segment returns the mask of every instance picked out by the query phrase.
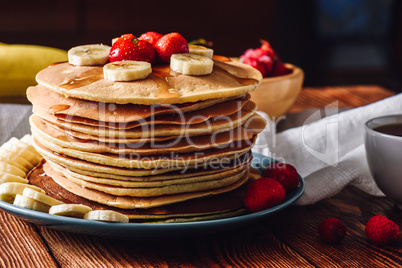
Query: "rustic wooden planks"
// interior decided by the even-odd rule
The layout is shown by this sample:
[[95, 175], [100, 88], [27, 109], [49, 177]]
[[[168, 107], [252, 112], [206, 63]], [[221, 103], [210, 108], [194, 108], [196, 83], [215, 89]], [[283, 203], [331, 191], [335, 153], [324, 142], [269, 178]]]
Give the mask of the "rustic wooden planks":
[[35, 225], [20, 220], [13, 216], [8, 214], [4, 211], [0, 211], [0, 267], [58, 267], [58, 266], [41, 237], [37, 232]]

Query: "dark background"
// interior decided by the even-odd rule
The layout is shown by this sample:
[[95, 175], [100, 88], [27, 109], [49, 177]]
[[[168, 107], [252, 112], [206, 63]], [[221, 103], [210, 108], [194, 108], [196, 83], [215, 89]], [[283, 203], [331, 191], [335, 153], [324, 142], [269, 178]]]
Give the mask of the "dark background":
[[192, 2], [188, 1], [127, 1], [120, 0], [108, 1], [94, 0], [50, 1], [0, 1], [0, 42], [43, 45], [66, 49], [82, 44], [95, 43], [110, 44], [112, 38], [128, 32], [138, 36], [145, 31], [157, 31], [164, 34], [174, 31], [180, 32], [188, 41], [201, 38], [213, 41], [215, 53], [230, 56], [240, 56], [246, 49], [260, 47], [259, 38], [268, 39], [284, 61], [293, 63], [303, 68], [306, 74], [305, 86], [347, 85], [356, 84], [377, 84], [398, 92], [402, 91], [402, 1], [396, 0], [275, 0], [213, 1], [209, 0]]

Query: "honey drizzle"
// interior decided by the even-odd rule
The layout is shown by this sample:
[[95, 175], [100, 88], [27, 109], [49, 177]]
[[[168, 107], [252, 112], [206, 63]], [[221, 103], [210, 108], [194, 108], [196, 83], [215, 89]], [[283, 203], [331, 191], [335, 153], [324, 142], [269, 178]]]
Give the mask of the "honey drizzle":
[[103, 71], [102, 67], [95, 67], [91, 69], [80, 74], [73, 78], [69, 79], [69, 80], [58, 85], [59, 87], [70, 90], [73, 89], [89, 85], [100, 80], [104, 78]]

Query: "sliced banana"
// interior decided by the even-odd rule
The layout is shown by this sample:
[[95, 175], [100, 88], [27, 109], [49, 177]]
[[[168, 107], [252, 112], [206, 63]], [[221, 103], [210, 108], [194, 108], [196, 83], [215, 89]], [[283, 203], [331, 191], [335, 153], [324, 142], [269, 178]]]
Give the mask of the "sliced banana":
[[92, 44], [88, 45], [84, 45], [71, 48], [68, 52], [68, 60], [70, 64], [78, 66], [83, 66], [102, 65], [108, 62], [109, 55], [111, 47], [106, 45], [98, 44]]
[[2, 155], [0, 155], [0, 162], [2, 162], [16, 167], [20, 169], [26, 173], [30, 172], [29, 171], [29, 169], [28, 169], [22, 165], [15, 161], [10, 159], [9, 157]]
[[13, 204], [16, 206], [42, 212], [48, 213], [50, 206], [46, 204], [42, 203], [23, 195], [17, 194], [15, 197]]
[[26, 177], [26, 173], [22, 170], [15, 166], [2, 162], [0, 162], [0, 171], [1, 171], [18, 176], [24, 178]]
[[36, 151], [33, 147], [32, 145], [26, 145], [22, 143], [17, 139], [13, 140], [14, 139], [10, 139], [9, 141], [3, 144], [1, 148], [9, 151], [13, 151], [16, 154], [22, 157], [31, 163], [35, 166], [40, 162], [42, 158]]
[[64, 204], [63, 202], [51, 197], [37, 191], [35, 191], [29, 188], [25, 188], [23, 191], [22, 195], [28, 197], [37, 201], [43, 203], [47, 205], [52, 206], [63, 204]]
[[212, 73], [214, 61], [209, 58], [204, 56], [193, 54], [187, 53], [182, 54], [172, 54], [170, 61], [170, 69], [175, 72], [187, 75], [206, 75]]
[[28, 180], [19, 176], [2, 171], [0, 171], [0, 184], [6, 183], [9, 182], [15, 182], [24, 183], [28, 183]]
[[8, 183], [1, 184], [0, 187], [0, 200], [3, 201], [7, 202], [12, 204], [14, 200], [16, 195], [18, 194], [22, 195], [24, 189], [27, 188], [43, 193], [45, 193], [45, 191], [40, 188], [33, 185], [23, 183], [13, 182], [6, 182]]
[[2, 145], [14, 146], [19, 148], [22, 150], [26, 150], [33, 154], [37, 156], [37, 159], [41, 160], [42, 158], [42, 157], [36, 150], [33, 146], [22, 141], [14, 137], [12, 138], [4, 144]]
[[29, 134], [27, 134], [23, 136], [20, 140], [22, 142], [28, 145], [32, 145], [32, 136]]
[[8, 157], [11, 160], [16, 162], [24, 167], [29, 170], [31, 170], [34, 166], [34, 165], [22, 157], [18, 155], [14, 152], [13, 151], [9, 151], [3, 148], [0, 148], [0, 155], [4, 157]]
[[152, 68], [150, 63], [143, 61], [132, 61], [126, 60], [128, 61], [118, 61], [106, 64], [103, 68], [104, 75], [105, 79], [113, 81], [133, 81], [137, 80], [144, 79], [152, 72]]
[[196, 54], [204, 56], [209, 58], [212, 59], [214, 53], [212, 49], [203, 46], [197, 45], [189, 45], [189, 53], [194, 54]]
[[85, 214], [84, 219], [99, 221], [114, 222], [122, 222], [127, 223], [129, 222], [129, 218], [125, 215], [115, 211], [109, 210], [94, 210]]
[[89, 212], [93, 210], [89, 207], [81, 204], [59, 204], [61, 205], [56, 205], [51, 207], [49, 211], [49, 214], [55, 215], [72, 217], [79, 218], [84, 218], [84, 215]]

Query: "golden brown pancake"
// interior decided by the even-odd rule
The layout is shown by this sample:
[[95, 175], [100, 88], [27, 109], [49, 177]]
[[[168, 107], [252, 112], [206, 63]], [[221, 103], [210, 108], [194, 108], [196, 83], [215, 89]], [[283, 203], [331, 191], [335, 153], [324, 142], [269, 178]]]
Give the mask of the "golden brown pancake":
[[156, 104], [175, 104], [201, 101], [209, 99], [224, 98], [244, 94], [256, 88], [262, 80], [262, 74], [257, 70], [244, 64], [236, 62], [223, 62], [215, 61], [213, 71], [210, 75], [196, 76], [184, 75], [172, 72], [168, 66], [153, 66], [151, 75], [146, 79], [129, 82], [116, 82], [104, 79], [102, 66], [74, 66], [67, 63], [61, 63], [50, 66], [44, 69], [37, 74], [36, 79], [38, 83], [54, 91], [64, 95], [70, 97], [100, 102], [124, 104], [128, 103], [143, 104], [147, 105]]
[[228, 186], [211, 190], [177, 194], [154, 197], [139, 197], [116, 196], [104, 193], [93, 189], [84, 188], [52, 170], [49, 165], [44, 164], [44, 171], [49, 176], [58, 184], [67, 190], [79, 196], [84, 197], [89, 200], [106, 205], [125, 209], [146, 208], [156, 207], [192, 199], [197, 198], [215, 195], [231, 191], [243, 185], [248, 179], [248, 172], [236, 182]]
[[[202, 220], [215, 219], [230, 216], [230, 214], [237, 215], [245, 212], [243, 205], [243, 200], [246, 188], [246, 184], [232, 191], [217, 195], [193, 199], [168, 205], [146, 209], [122, 209], [101, 204], [76, 195], [68, 191], [59, 185], [43, 171], [41, 164], [29, 173], [28, 178], [31, 184], [35, 185], [45, 190], [46, 194], [52, 197], [67, 203], [85, 204], [95, 210], [101, 209], [106, 210], [113, 210], [124, 214], [128, 216], [132, 222], [156, 222], [154, 221], [172, 222]], [[253, 171], [251, 170], [251, 177], [254, 179]]]

